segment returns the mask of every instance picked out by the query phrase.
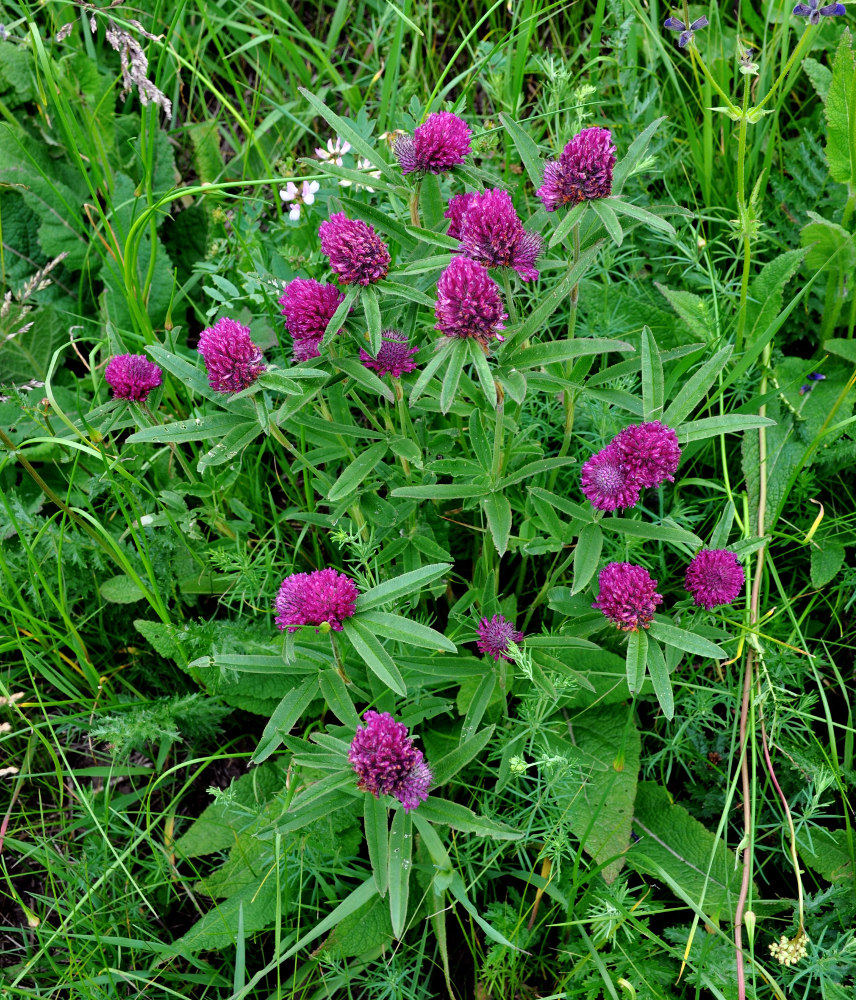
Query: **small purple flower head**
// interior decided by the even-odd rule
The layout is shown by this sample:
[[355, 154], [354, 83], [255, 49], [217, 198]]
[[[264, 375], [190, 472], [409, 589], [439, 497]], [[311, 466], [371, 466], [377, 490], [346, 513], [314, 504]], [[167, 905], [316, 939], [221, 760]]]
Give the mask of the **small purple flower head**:
[[323, 284], [313, 279], [296, 278], [284, 286], [283, 294], [278, 301], [282, 308], [281, 312], [285, 319], [287, 330], [294, 340], [299, 340], [323, 337], [327, 325], [344, 298], [344, 294], [333, 284]]
[[366, 726], [357, 728], [349, 750], [349, 761], [359, 778], [358, 787], [378, 797], [382, 794], [392, 794], [404, 807], [405, 813], [415, 809], [427, 799], [432, 775], [421, 750], [416, 747], [405, 725], [395, 721], [390, 714], [367, 710], [363, 716]]
[[541, 238], [536, 234], [526, 231], [514, 208], [510, 194], [502, 189], [489, 189], [472, 196], [466, 205], [455, 206], [454, 212], [459, 218], [453, 220], [461, 242], [461, 251], [464, 255], [489, 267], [509, 267], [515, 269], [524, 281], [537, 279], [539, 273], [534, 264], [541, 251]]
[[293, 356], [293, 360], [298, 363], [313, 359], [320, 356], [320, 346], [323, 338], [308, 337], [303, 339], [295, 339], [292, 346]]
[[807, 384], [805, 384], [800, 387], [799, 394], [804, 396], [813, 387]]
[[821, 381], [826, 379], [826, 375], [822, 373], [812, 373], [808, 375], [808, 379], [813, 382]]
[[417, 366], [412, 360], [412, 356], [418, 353], [418, 347], [410, 348], [407, 336], [402, 332], [390, 329], [382, 332], [381, 346], [376, 359], [361, 348], [360, 353], [360, 360], [366, 368], [373, 369], [380, 375], [390, 374], [395, 378], [400, 378], [402, 374], [413, 371]]
[[394, 152], [398, 160], [403, 174], [418, 172], [438, 174], [445, 172], [464, 162], [471, 149], [471, 130], [461, 118], [449, 112], [437, 112], [429, 115], [425, 122], [416, 128], [412, 137], [408, 135], [399, 137], [394, 146]]
[[641, 628], [648, 628], [653, 618], [657, 605], [664, 599], [656, 591], [657, 583], [643, 567], [628, 562], [610, 562], [601, 570], [598, 578], [599, 590], [598, 596], [592, 607], [599, 610], [621, 631], [637, 631]]
[[605, 511], [632, 508], [639, 502], [640, 487], [627, 468], [622, 464], [621, 457], [613, 442], [599, 452], [590, 457], [583, 465], [581, 473], [581, 489], [595, 509]]
[[507, 654], [509, 640], [519, 644], [523, 639], [523, 633], [515, 629], [513, 624], [501, 615], [495, 615], [490, 619], [482, 618], [477, 627], [479, 638], [477, 642], [477, 646], [480, 652], [493, 657], [496, 662], [501, 658], [511, 660]]
[[687, 568], [685, 576], [685, 588], [692, 596], [696, 605], [709, 610], [732, 603], [740, 594], [744, 584], [745, 576], [742, 566], [735, 553], [724, 549], [702, 549], [692, 560]]
[[682, 21], [670, 15], [664, 22], [664, 27], [669, 30], [679, 32], [678, 47], [685, 48], [693, 37], [695, 32], [709, 26], [709, 21], [704, 15], [694, 21], [688, 26]]
[[561, 205], [574, 205], [583, 201], [607, 197], [611, 194], [613, 170], [615, 162], [615, 151], [610, 130], [599, 127], [591, 127], [582, 130], [568, 142], [558, 159], [545, 164], [544, 183], [537, 193], [547, 211], [554, 211]]
[[612, 444], [617, 450], [622, 464], [631, 478], [639, 488], [651, 488], [659, 486], [666, 480], [673, 481], [680, 459], [681, 453], [676, 432], [657, 420], [627, 427], [614, 438]]
[[308, 572], [291, 574], [284, 579], [275, 600], [276, 624], [281, 631], [295, 632], [302, 625], [318, 626], [326, 624], [334, 631], [342, 631], [342, 621], [355, 613], [355, 603], [359, 593], [355, 582], [349, 577], [330, 568]]
[[846, 7], [841, 3], [833, 3], [823, 7], [819, 7], [819, 0], [809, 0], [808, 4], [800, 2], [793, 9], [792, 14], [803, 17], [807, 17], [810, 23], [815, 25], [819, 23], [820, 17], [841, 16], [846, 15]]
[[450, 199], [444, 217], [450, 220], [447, 235], [452, 238], [460, 240], [461, 236], [461, 226], [464, 214], [473, 202], [478, 196], [476, 192], [466, 192], [461, 194], [455, 195]]
[[162, 369], [143, 355], [125, 354], [112, 357], [105, 368], [105, 379], [113, 391], [113, 398], [141, 402], [145, 402], [150, 392], [162, 383]]
[[387, 276], [391, 259], [387, 246], [370, 225], [360, 220], [351, 220], [343, 213], [334, 213], [330, 218], [322, 223], [319, 229], [322, 252], [328, 256], [332, 268], [343, 284], [354, 284], [369, 285]]
[[503, 339], [496, 331], [504, 328], [503, 321], [507, 318], [497, 285], [491, 278], [483, 265], [464, 257], [455, 257], [449, 264], [439, 279], [437, 300], [435, 306], [436, 328], [449, 337], [467, 337], [475, 339], [486, 349], [492, 338]]
[[237, 393], [251, 386], [266, 369], [261, 351], [251, 340], [249, 328], [229, 318], [222, 318], [213, 326], [202, 331], [198, 344], [198, 351], [203, 357], [207, 369], [209, 384], [215, 391], [226, 394]]

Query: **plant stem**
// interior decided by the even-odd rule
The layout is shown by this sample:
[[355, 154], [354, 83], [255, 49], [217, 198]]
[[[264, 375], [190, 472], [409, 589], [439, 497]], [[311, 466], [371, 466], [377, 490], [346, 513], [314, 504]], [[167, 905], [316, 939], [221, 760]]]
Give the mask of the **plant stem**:
[[743, 247], [743, 266], [741, 278], [741, 288], [735, 346], [735, 351], [740, 352], [742, 348], [745, 328], [749, 276], [751, 259], [751, 235], [748, 225], [749, 220], [746, 202], [745, 172], [746, 144], [748, 122], [747, 115], [750, 90], [750, 78], [747, 74], [744, 78], [743, 111], [740, 121], [738, 147], [737, 176], [737, 198], [741, 239]]
[[421, 181], [418, 181], [411, 194], [409, 203], [411, 224], [416, 227], [420, 227], [419, 202], [421, 187]]
[[[564, 415], [564, 421], [563, 438], [558, 457], [565, 457], [569, 451], [574, 419], [574, 407], [575, 399], [574, 392], [570, 387], [566, 387], [563, 393]], [[570, 307], [566, 340], [570, 341], [574, 340], [578, 306], [579, 284], [577, 281], [571, 289], [569, 306]], [[580, 253], [580, 228], [578, 224], [573, 227], [573, 252], [571, 268], [578, 264]], [[567, 361], [564, 367], [564, 378], [569, 380], [573, 365], [573, 361]]]

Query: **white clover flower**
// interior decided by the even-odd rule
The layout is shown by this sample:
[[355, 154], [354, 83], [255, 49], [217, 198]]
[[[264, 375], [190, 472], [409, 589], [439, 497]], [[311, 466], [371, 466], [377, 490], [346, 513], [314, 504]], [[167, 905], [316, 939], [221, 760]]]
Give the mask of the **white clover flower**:
[[280, 196], [283, 201], [290, 204], [289, 216], [294, 222], [300, 219], [302, 205], [310, 205], [314, 203], [316, 194], [320, 187], [318, 181], [303, 181], [299, 188], [293, 181], [288, 181], [284, 190], [280, 190]]
[[331, 139], [327, 139], [326, 149], [320, 148], [315, 148], [315, 154], [317, 158], [323, 161], [332, 163], [338, 166], [343, 166], [343, 161], [342, 156], [350, 151], [351, 147], [347, 141], [343, 141], [340, 137], [336, 137], [335, 142]]

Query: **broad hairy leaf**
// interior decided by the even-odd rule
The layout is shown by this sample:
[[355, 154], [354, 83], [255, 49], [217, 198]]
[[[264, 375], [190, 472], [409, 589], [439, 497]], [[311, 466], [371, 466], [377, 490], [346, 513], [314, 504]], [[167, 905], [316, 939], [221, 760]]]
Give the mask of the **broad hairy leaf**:
[[856, 54], [852, 47], [852, 37], [849, 30], [845, 30], [841, 35], [832, 68], [832, 76], [825, 104], [825, 109], [828, 125], [828, 135], [826, 153], [831, 177], [838, 182], [848, 184], [852, 189], [856, 184]]

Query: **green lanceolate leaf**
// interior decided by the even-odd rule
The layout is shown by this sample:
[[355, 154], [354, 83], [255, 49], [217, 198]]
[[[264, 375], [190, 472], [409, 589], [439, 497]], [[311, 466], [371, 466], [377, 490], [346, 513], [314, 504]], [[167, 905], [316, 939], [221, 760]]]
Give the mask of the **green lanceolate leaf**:
[[626, 674], [628, 687], [631, 694], [639, 693], [644, 682], [647, 659], [648, 635], [644, 630], [638, 629], [628, 632], [626, 659]]
[[574, 228], [580, 224], [585, 217], [591, 206], [591, 201], [582, 201], [570, 208], [558, 223], [548, 243], [549, 250], [566, 240]]
[[468, 347], [466, 339], [459, 339], [453, 344], [442, 383], [440, 398], [441, 411], [447, 413], [455, 399], [468, 352]]
[[217, 413], [156, 426], [145, 428], [132, 434], [126, 439], [126, 443], [135, 444], [147, 442], [152, 443], [184, 442], [202, 440], [224, 436], [231, 429], [246, 422], [245, 418], [231, 413]]
[[666, 116], [662, 116], [651, 123], [635, 138], [628, 148], [626, 153], [615, 165], [613, 173], [613, 191], [616, 195], [620, 194], [625, 182], [634, 172], [641, 163], [647, 152], [652, 137], [661, 124], [666, 120]]
[[515, 147], [527, 172], [530, 181], [536, 189], [540, 188], [543, 182], [544, 167], [540, 153], [537, 146], [524, 129], [507, 113], [501, 112], [500, 119]]
[[[382, 396], [390, 403], [395, 403], [395, 397], [391, 388], [372, 371], [355, 358], [335, 358], [332, 363], [339, 370], [344, 372], [358, 384], [373, 394]], [[364, 428], [356, 428], [357, 431], [362, 432]]]
[[674, 700], [668, 668], [661, 648], [655, 639], [649, 637], [647, 653], [648, 672], [657, 698], [666, 718], [671, 720], [674, 716]]
[[388, 445], [384, 442], [373, 445], [359, 454], [357, 458], [347, 466], [328, 492], [327, 499], [332, 502], [338, 501], [354, 492], [385, 456]]
[[281, 745], [283, 735], [288, 733], [298, 720], [318, 691], [318, 679], [313, 675], [297, 687], [288, 692], [274, 711], [263, 733], [258, 746], [253, 756], [254, 763], [258, 764], [267, 759]]
[[255, 422], [244, 422], [231, 428], [220, 441], [199, 459], [198, 467], [200, 471], [208, 467], [221, 465], [233, 460], [239, 456], [247, 446], [262, 433], [262, 428]]
[[369, 334], [372, 354], [376, 358], [381, 346], [381, 332], [382, 326], [380, 308], [376, 289], [372, 286], [367, 286], [361, 290], [361, 298]]
[[596, 572], [599, 562], [602, 548], [603, 536], [599, 524], [590, 523], [585, 525], [579, 535], [574, 553], [572, 594], [577, 594], [586, 587]]
[[590, 201], [590, 207], [599, 218], [603, 224], [606, 231], [610, 238], [618, 247], [622, 245], [624, 237], [624, 233], [615, 211], [611, 208], [608, 199], [598, 199]]
[[604, 530], [617, 532], [636, 537], [647, 538], [677, 544], [687, 545], [694, 549], [701, 547], [703, 543], [700, 537], [684, 529], [669, 525], [657, 524], [627, 518], [610, 517], [602, 519], [599, 523]]
[[360, 623], [357, 617], [346, 619], [343, 623], [343, 631], [355, 650], [372, 672], [393, 691], [403, 697], [406, 693], [406, 685], [397, 667], [386, 650], [369, 627]]
[[353, 703], [348, 687], [337, 670], [331, 668], [321, 672], [319, 676], [320, 691], [327, 704], [336, 716], [344, 725], [355, 728], [360, 724], [360, 718]]
[[357, 615], [364, 611], [368, 611], [394, 601], [401, 597], [412, 595], [445, 574], [451, 567], [452, 563], [433, 563], [386, 581], [372, 588], [359, 596], [356, 602]]
[[727, 655], [719, 646], [700, 636], [670, 624], [655, 620], [650, 626], [650, 635], [663, 643], [702, 657], [718, 659], [725, 659]]
[[383, 801], [366, 792], [364, 803], [364, 829], [369, 856], [378, 892], [382, 897], [386, 894], [389, 878], [389, 833], [387, 808]]
[[643, 400], [643, 420], [648, 421], [659, 420], [663, 418], [664, 395], [664, 381], [662, 361], [657, 343], [649, 327], [645, 326], [642, 331], [641, 346], [642, 392]]
[[459, 484], [439, 484], [411, 487], [400, 487], [390, 492], [391, 496], [405, 498], [442, 500], [476, 498], [487, 496], [491, 491], [488, 485], [480, 485], [476, 483], [463, 483]]
[[612, 352], [633, 352], [632, 345], [624, 341], [599, 338], [581, 338], [571, 341], [564, 340], [539, 344], [515, 353], [510, 361], [517, 370], [524, 370], [556, 363], [563, 363], [584, 356]]
[[663, 423], [672, 428], [678, 427], [705, 397], [709, 389], [725, 366], [734, 348], [728, 346], [719, 351], [696, 371], [683, 385], [662, 416]]
[[494, 492], [482, 500], [482, 504], [490, 533], [497, 551], [501, 557], [507, 550], [509, 536], [512, 524], [512, 517], [511, 504], [504, 495]]
[[466, 807], [452, 801], [430, 796], [419, 808], [422, 818], [434, 823], [450, 826], [454, 829], [500, 840], [519, 840], [524, 834], [500, 822], [478, 815]]
[[682, 425], [676, 429], [679, 441], [682, 445], [727, 433], [739, 433], [743, 431], [763, 427], [770, 427], [776, 424], [775, 420], [758, 415], [746, 414], [724, 414], [716, 417], [705, 418]]
[[388, 884], [389, 892], [390, 915], [394, 937], [399, 938], [403, 935], [406, 924], [409, 895], [409, 886], [412, 863], [411, 859], [413, 839], [412, 834], [412, 818], [402, 808], [394, 812], [389, 837], [388, 862], [389, 874]]
[[377, 635], [404, 643], [432, 650], [443, 650], [454, 653], [458, 650], [453, 642], [437, 631], [405, 616], [374, 610], [372, 611], [359, 611], [359, 620], [373, 630]]
[[464, 742], [438, 760], [432, 762], [432, 770], [433, 776], [432, 787], [440, 787], [445, 784], [466, 765], [481, 754], [492, 740], [495, 726], [491, 725]]

